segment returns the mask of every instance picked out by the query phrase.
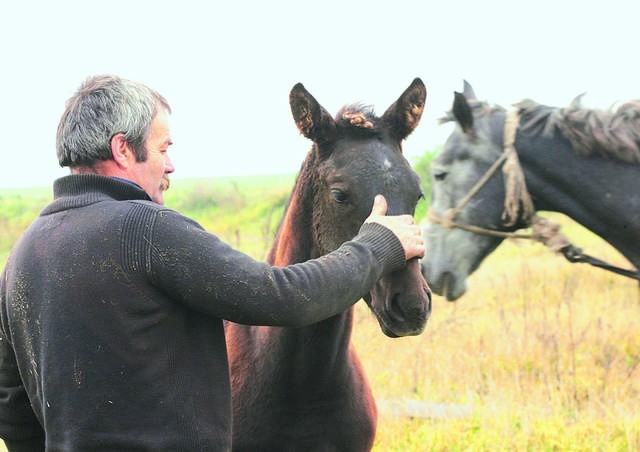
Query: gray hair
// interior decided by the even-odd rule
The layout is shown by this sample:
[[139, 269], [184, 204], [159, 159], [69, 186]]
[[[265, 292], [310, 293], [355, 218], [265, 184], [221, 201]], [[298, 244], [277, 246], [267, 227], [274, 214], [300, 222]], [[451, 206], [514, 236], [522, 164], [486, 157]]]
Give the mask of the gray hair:
[[114, 135], [122, 133], [135, 152], [137, 161], [145, 161], [147, 157], [146, 140], [149, 134], [152, 122], [159, 108], [164, 108], [170, 112], [170, 107], [165, 98], [155, 91], [142, 84], [111, 75], [100, 75], [87, 78], [74, 95], [68, 100], [57, 130], [56, 147], [59, 164], [63, 167], [91, 166], [98, 161], [113, 159], [110, 142]]

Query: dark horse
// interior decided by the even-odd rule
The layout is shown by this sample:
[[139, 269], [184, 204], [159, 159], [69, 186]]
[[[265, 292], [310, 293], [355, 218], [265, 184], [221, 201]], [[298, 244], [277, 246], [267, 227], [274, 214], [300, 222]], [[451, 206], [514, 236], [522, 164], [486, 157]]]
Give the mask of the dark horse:
[[[362, 367], [350, 341], [354, 314], [352, 309], [321, 322], [300, 328], [260, 327], [227, 323], [227, 337], [231, 369], [234, 423], [233, 450], [358, 451], [370, 450], [374, 440], [377, 417], [376, 405]], [[272, 265], [283, 266], [316, 258], [335, 249], [355, 235], [370, 212], [375, 194], [382, 193], [388, 201], [388, 214], [412, 214], [422, 194], [419, 178], [402, 155], [401, 143], [418, 125], [425, 104], [426, 90], [421, 80], [416, 79], [382, 117], [376, 117], [371, 108], [356, 105], [342, 108], [335, 119], [298, 83], [290, 92], [290, 105], [297, 128], [314, 143], [300, 170], [268, 259]], [[419, 262], [412, 259], [404, 269], [381, 279], [364, 299], [377, 318], [383, 332], [390, 337], [417, 335], [423, 331], [430, 313], [430, 291], [420, 271]]]
[[470, 85], [465, 81], [463, 93], [455, 93], [452, 111], [445, 120], [455, 120], [457, 125], [432, 165], [433, 192], [429, 218], [425, 231], [427, 254], [423, 262], [423, 272], [433, 291], [453, 301], [466, 292], [466, 279], [503, 240], [501, 233], [529, 227], [535, 211], [553, 211], [565, 214], [608, 242], [638, 268], [640, 259], [640, 101], [628, 102], [613, 110], [593, 110], [582, 108], [578, 97], [568, 108], [554, 108], [526, 100], [515, 105], [515, 110], [508, 112], [503, 108], [478, 101]]

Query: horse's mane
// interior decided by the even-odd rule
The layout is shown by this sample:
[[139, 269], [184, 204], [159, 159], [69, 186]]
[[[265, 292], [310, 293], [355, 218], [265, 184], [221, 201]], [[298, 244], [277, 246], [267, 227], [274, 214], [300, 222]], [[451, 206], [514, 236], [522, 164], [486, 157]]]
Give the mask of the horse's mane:
[[[575, 150], [584, 155], [598, 154], [602, 156], [640, 165], [640, 99], [626, 102], [608, 110], [585, 109], [580, 102], [582, 96], [578, 96], [569, 107], [559, 108], [546, 106], [529, 99], [514, 104], [520, 114], [522, 130], [551, 137], [557, 128], [568, 139]], [[502, 107], [473, 99], [466, 99], [472, 109], [474, 116], [492, 118], [494, 113], [505, 111]], [[438, 121], [442, 123], [456, 120], [451, 111]]]
[[348, 130], [357, 134], [368, 136], [378, 134], [381, 128], [380, 119], [375, 113], [372, 106], [358, 103], [343, 106], [338, 112], [335, 117], [335, 121], [339, 129]]
[[584, 155], [598, 154], [605, 157], [618, 159], [629, 163], [640, 164], [640, 100], [629, 101], [609, 110], [599, 110], [583, 108], [580, 103], [581, 95], [565, 108], [555, 108], [542, 105], [528, 99], [522, 101], [514, 105], [520, 112], [522, 129], [551, 136], [557, 128], [569, 141], [575, 150]]

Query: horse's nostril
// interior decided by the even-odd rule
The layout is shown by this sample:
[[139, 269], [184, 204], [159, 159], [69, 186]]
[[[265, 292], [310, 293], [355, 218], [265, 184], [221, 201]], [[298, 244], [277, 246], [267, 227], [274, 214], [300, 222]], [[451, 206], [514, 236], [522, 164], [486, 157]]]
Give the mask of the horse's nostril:
[[399, 322], [403, 322], [407, 319], [403, 308], [402, 307], [401, 293], [396, 293], [390, 298], [389, 302], [388, 311], [390, 316], [394, 321]]
[[431, 311], [431, 292], [426, 285], [423, 289], [426, 300], [424, 303], [416, 303], [416, 297], [418, 296], [423, 297], [419, 292], [411, 296], [403, 292], [396, 293], [389, 299], [388, 308], [389, 315], [395, 322], [407, 322], [422, 318]]
[[430, 313], [432, 306], [432, 292], [428, 286], [424, 286], [424, 291], [427, 298], [427, 309]]

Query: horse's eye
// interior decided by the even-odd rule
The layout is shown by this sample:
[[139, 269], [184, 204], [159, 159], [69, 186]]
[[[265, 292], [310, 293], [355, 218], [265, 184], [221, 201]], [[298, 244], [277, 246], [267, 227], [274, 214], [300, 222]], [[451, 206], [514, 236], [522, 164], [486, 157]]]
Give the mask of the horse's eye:
[[342, 204], [347, 202], [348, 198], [347, 194], [343, 191], [338, 189], [331, 189], [331, 194], [334, 200], [339, 203]]
[[442, 181], [446, 178], [447, 174], [448, 173], [444, 171], [440, 171], [435, 173], [434, 174], [434, 179], [437, 181]]

